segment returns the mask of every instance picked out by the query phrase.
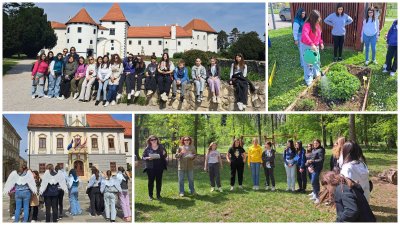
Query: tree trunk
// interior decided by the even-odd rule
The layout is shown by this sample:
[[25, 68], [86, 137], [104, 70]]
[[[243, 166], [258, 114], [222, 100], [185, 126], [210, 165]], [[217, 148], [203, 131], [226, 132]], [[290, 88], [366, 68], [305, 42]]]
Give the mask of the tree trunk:
[[194, 117], [195, 115], [194, 122], [194, 136], [193, 138], [194, 146], [196, 150], [197, 153], [198, 134], [199, 120], [199, 114], [195, 114]]
[[356, 138], [355, 125], [355, 114], [350, 114], [349, 117], [349, 136], [350, 140], [356, 142]]
[[261, 115], [259, 114], [257, 114], [256, 117], [258, 132], [258, 136], [260, 145], [264, 145], [261, 143], [263, 143], [261, 137], [261, 120], [260, 122], [261, 118]]
[[135, 127], [134, 132], [135, 142], [135, 146], [134, 153], [137, 159], [139, 160], [142, 158], [139, 155], [139, 147], [140, 149], [139, 139], [140, 127], [139, 120], [139, 116], [143, 116], [144, 115], [140, 115], [136, 114], [134, 117]]
[[272, 136], [271, 134], [272, 139], [272, 143], [275, 148], [276, 148], [275, 144], [274, 131], [274, 116], [275, 115], [271, 114], [271, 132]]
[[368, 117], [365, 113], [363, 116], [364, 123], [363, 127], [364, 143], [367, 148], [369, 144], [368, 141]]
[[322, 136], [322, 143], [324, 148], [326, 148], [327, 144], [327, 137], [326, 139], [327, 134], [326, 130], [325, 119], [323, 115], [321, 115], [321, 120]]
[[394, 135], [390, 135], [387, 140], [387, 147], [390, 149], [395, 149], [397, 148], [396, 141], [396, 137]]
[[330, 143], [330, 147], [333, 147], [333, 137], [331, 133], [330, 135], [330, 139], [329, 137]]

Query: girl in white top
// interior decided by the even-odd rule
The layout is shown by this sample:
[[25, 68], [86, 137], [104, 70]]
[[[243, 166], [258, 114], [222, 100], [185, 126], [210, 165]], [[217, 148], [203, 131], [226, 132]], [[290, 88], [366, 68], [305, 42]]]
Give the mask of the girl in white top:
[[234, 63], [232, 63], [230, 73], [230, 79], [229, 84], [234, 85], [236, 94], [235, 95], [237, 99], [236, 100], [238, 107], [239, 110], [241, 111], [245, 109], [247, 105], [248, 95], [248, 83], [246, 79], [244, 79], [247, 75], [247, 65], [245, 64], [243, 54], [239, 53], [235, 55]]
[[221, 187], [220, 174], [220, 168], [222, 169], [223, 166], [220, 154], [217, 149], [217, 144], [213, 141], [209, 146], [208, 151], [206, 155], [205, 160], [204, 170], [209, 172], [210, 182], [211, 188], [211, 192], [213, 192], [215, 188], [216, 184], [218, 189], [221, 193], [223, 191]]
[[118, 54], [114, 54], [111, 59], [110, 62], [110, 67], [112, 72], [108, 85], [109, 91], [108, 89], [107, 97], [107, 101], [103, 107], [107, 107], [111, 101], [111, 105], [115, 105], [116, 103], [116, 99], [118, 88], [120, 77], [122, 73], [124, 68], [122, 64], [122, 61]]
[[[86, 75], [84, 80], [82, 84], [81, 91], [79, 95], [79, 101], [84, 102], [88, 102], [90, 97], [91, 91], [92, 86], [96, 79], [97, 75], [97, 67], [96, 62], [93, 56], [89, 56], [88, 61], [89, 59], [88, 65], [86, 71]], [[101, 55], [100, 57], [99, 55], [99, 60], [102, 59]]]
[[97, 75], [97, 77], [99, 84], [96, 101], [95, 105], [97, 106], [100, 102], [100, 96], [103, 91], [103, 106], [104, 106], [106, 102], [107, 92], [107, 86], [112, 73], [111, 68], [109, 62], [109, 58], [106, 54], [103, 58], [102, 62], [98, 68]]

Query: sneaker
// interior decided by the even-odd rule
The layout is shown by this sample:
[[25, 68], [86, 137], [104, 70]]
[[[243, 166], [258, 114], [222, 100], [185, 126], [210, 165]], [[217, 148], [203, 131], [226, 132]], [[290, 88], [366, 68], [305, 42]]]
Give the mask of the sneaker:
[[52, 96], [46, 95], [44, 96], [47, 98], [52, 98]]
[[152, 90], [148, 90], [147, 92], [147, 96], [154, 94], [153, 93], [153, 91]]
[[215, 190], [213, 186], [210, 191], [211, 192], [213, 192]]
[[259, 190], [259, 186], [255, 186], [255, 190]]
[[84, 99], [80, 99], [77, 101], [81, 102], [85, 102], [85, 100]]
[[241, 185], [239, 185], [239, 189], [243, 189], [243, 186]]
[[271, 191], [275, 191], [275, 187], [273, 185], [271, 188]]
[[136, 91], [134, 96], [137, 97], [140, 95], [140, 91]]
[[212, 99], [213, 103], [217, 103], [217, 97], [213, 96], [215, 97], [212, 97]]
[[253, 186], [252, 189], [255, 190], [255, 186]]
[[286, 188], [286, 191], [290, 191], [290, 188]]
[[14, 220], [15, 220], [15, 216], [12, 216], [11, 219]]
[[366, 62], [365, 60], [365, 64], [367, 67], [369, 63], [368, 59]]
[[31, 223], [35, 223], [37, 221], [35, 220], [31, 220]]
[[234, 190], [234, 186], [231, 186], [230, 189], [230, 191], [233, 191]]
[[201, 96], [196, 96], [197, 100], [197, 102], [201, 103], [200, 102], [202, 101], [200, 97]]
[[265, 186], [265, 190], [269, 190], [269, 186]]
[[106, 100], [103, 100], [102, 104], [104, 107], [107, 102]]
[[150, 196], [149, 199], [149, 201], [153, 201], [154, 198]]
[[386, 68], [381, 72], [383, 73], [387, 73], [390, 72], [386, 70]]
[[63, 94], [61, 97], [57, 97], [57, 99], [62, 100], [66, 99], [65, 98]]
[[390, 76], [395, 76], [395, 72], [390, 72]]
[[197, 192], [193, 191], [195, 192], [191, 192], [191, 195], [196, 196], [198, 195]]
[[79, 95], [79, 93], [75, 93], [73, 99], [77, 99]]
[[294, 192], [295, 192], [295, 188], [292, 188], [291, 191]]
[[111, 105], [116, 105], [116, 101], [114, 99], [111, 103]]
[[180, 197], [184, 197], [184, 194], [182, 193], [179, 194]]
[[163, 93], [162, 99], [163, 101], [167, 101], [168, 99], [168, 95], [167, 97], [166, 93]]
[[35, 99], [36, 97], [36, 95], [32, 95], [32, 99]]
[[117, 102], [121, 97], [121, 94], [118, 93], [116, 97]]
[[314, 194], [308, 199], [313, 200], [317, 199], [315, 195]]
[[315, 199], [314, 204], [319, 204], [320, 202], [320, 200], [319, 199]]
[[105, 104], [102, 105], [105, 107], [106, 107], [110, 104], [109, 103], [107, 100]]
[[338, 57], [338, 61], [342, 61], [343, 60], [342, 57]]
[[131, 94], [129, 92], [127, 95], [127, 99], [130, 100], [131, 98]]
[[202, 102], [203, 98], [203, 95], [201, 93], [200, 95], [200, 99]]
[[161, 200], [163, 198], [161, 196], [157, 196], [157, 200]]
[[223, 191], [222, 187], [220, 187], [218, 188], [219, 192], [223, 192]]
[[131, 91], [131, 95], [134, 95], [135, 91], [133, 88]]
[[373, 60], [373, 62], [376, 66], [378, 64], [377, 60]]
[[243, 103], [239, 102], [237, 103], [239, 111], [243, 111]]
[[308, 196], [313, 196], [314, 195], [312, 191], [309, 195], [308, 193]]
[[246, 104], [242, 104], [243, 109], [246, 109], [247, 105]]
[[95, 106], [99, 105], [100, 101], [96, 100], [95, 105]]

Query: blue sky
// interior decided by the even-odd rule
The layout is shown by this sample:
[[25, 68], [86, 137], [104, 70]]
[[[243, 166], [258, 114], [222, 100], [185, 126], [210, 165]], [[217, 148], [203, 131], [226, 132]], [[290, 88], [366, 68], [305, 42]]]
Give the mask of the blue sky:
[[[29, 119], [29, 114], [4, 114], [4, 115], [11, 124], [16, 130], [19, 135], [20, 135], [22, 139], [20, 143], [20, 154], [23, 158], [27, 158], [27, 154], [25, 151], [27, 148], [27, 138], [28, 132], [27, 127]], [[132, 117], [131, 114], [111, 114], [113, 118], [119, 120], [132, 121]]]
[[[161, 25], [178, 23], [178, 25], [184, 26], [194, 18], [200, 18], [206, 20], [217, 32], [223, 30], [229, 33], [235, 26], [241, 31], [249, 32], [250, 31], [256, 31], [262, 40], [265, 32], [265, 3], [120, 3], [121, 8], [127, 18], [131, 26]], [[64, 23], [68, 21], [69, 17], [73, 17], [83, 6], [97, 23], [104, 16], [111, 7], [112, 3], [36, 3], [36, 5], [44, 9], [50, 20]]]

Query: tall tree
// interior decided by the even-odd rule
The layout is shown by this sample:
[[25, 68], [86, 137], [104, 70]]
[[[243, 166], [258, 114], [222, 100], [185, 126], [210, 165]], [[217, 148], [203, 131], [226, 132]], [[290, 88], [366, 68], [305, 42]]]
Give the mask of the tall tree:
[[327, 146], [327, 136], [326, 127], [324, 115], [321, 114], [320, 117], [321, 121], [322, 137], [323, 147], [326, 148]]
[[227, 48], [229, 43], [228, 42], [228, 34], [223, 30], [222, 30], [218, 32], [217, 39], [217, 48], [220, 49], [225, 49]]
[[245, 59], [248, 60], [265, 60], [265, 45], [261, 40], [256, 32], [250, 32], [239, 36], [237, 41], [233, 43], [230, 47], [230, 52], [234, 53], [242, 53]]
[[350, 114], [349, 117], [349, 139], [355, 142], [357, 141], [356, 138], [355, 121], [355, 114]]
[[194, 117], [194, 135], [193, 140], [194, 138], [193, 142], [194, 140], [194, 146], [197, 152], [198, 139], [198, 135], [199, 121], [199, 114], [195, 114]]
[[140, 130], [143, 120], [143, 118], [140, 119], [139, 117], [143, 117], [145, 115], [141, 114], [137, 114], [135, 115], [134, 116], [134, 121], [135, 123], [134, 128], [135, 126], [134, 132], [135, 142], [134, 149], [134, 153], [137, 159], [139, 159], [141, 158], [139, 154], [140, 145], [139, 141], [140, 139], [139, 134], [140, 136]]
[[236, 28], [233, 28], [229, 35], [229, 40], [231, 45], [232, 44], [234, 43], [239, 39], [240, 33], [238, 29], [239, 28], [234, 27]]
[[261, 115], [259, 114], [256, 115], [256, 120], [258, 132], [259, 143], [261, 144], [263, 141], [261, 138]]
[[368, 116], [367, 114], [363, 114], [363, 133], [364, 141], [364, 145], [368, 147], [369, 144], [368, 139]]

